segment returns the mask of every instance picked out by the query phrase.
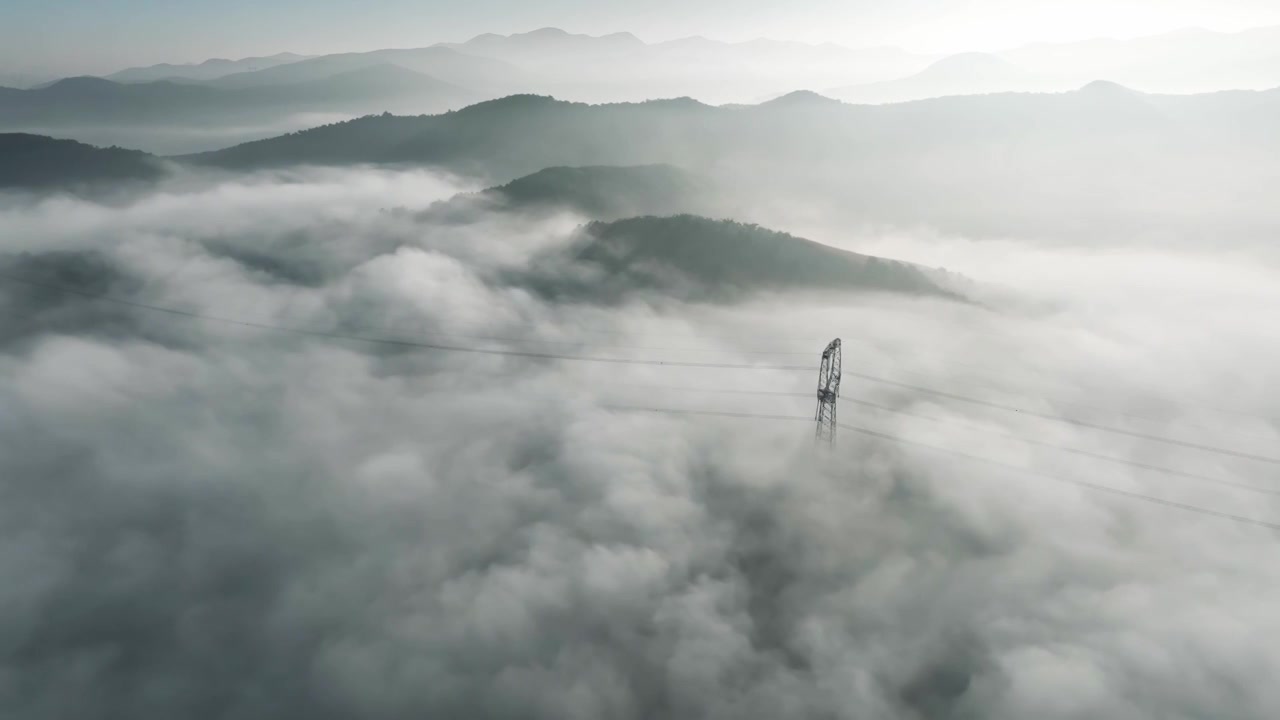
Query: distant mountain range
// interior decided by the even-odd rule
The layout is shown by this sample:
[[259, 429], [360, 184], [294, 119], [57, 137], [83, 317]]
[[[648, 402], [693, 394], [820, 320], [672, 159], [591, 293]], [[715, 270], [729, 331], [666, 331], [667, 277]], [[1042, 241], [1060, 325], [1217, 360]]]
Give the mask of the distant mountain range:
[[251, 57], [238, 60], [212, 59], [196, 64], [171, 64], [165, 63], [151, 66], [126, 69], [106, 76], [106, 79], [121, 83], [135, 83], [162, 80], [185, 81], [205, 81], [212, 80], [235, 73], [252, 72], [307, 59], [309, 57], [287, 52], [265, 57]]
[[[93, 137], [97, 142], [138, 144], [155, 151], [193, 151], [214, 138], [212, 147], [314, 125], [316, 117], [349, 118], [373, 112], [436, 113], [506, 94], [523, 83], [521, 70], [501, 61], [467, 55], [445, 48], [306, 57], [287, 55], [186, 66], [160, 66], [127, 70], [112, 77], [134, 79], [133, 83], [90, 77], [69, 78], [31, 89], [0, 88], [0, 129]], [[163, 75], [166, 79], [146, 79]]]
[[890, 103], [946, 96], [1006, 92], [1061, 92], [1093, 80], [1104, 79], [1149, 92], [1190, 94], [1235, 89], [1267, 89], [1280, 86], [1280, 26], [1235, 33], [1218, 33], [1202, 30], [1190, 30], [1131, 40], [1102, 40], [1057, 44], [1036, 44], [996, 54], [966, 53], [945, 57], [917, 74], [886, 81], [836, 87], [827, 92], [834, 97], [856, 103]]
[[483, 34], [461, 43], [441, 43], [435, 46], [448, 48], [475, 55], [497, 58], [514, 63], [574, 61], [585, 56], [598, 56], [605, 55], [622, 56], [643, 52], [649, 46], [631, 33], [622, 32], [600, 36], [570, 33], [556, 28], [544, 28], [530, 32], [510, 35]]
[[389, 163], [415, 162], [491, 179], [517, 176], [558, 165], [632, 165], [656, 162], [696, 167], [723, 164], [738, 158], [784, 158], [778, 169], [813, 160], [822, 164], [888, 156], [965, 142], [975, 145], [1009, 140], [1104, 140], [1141, 134], [1190, 133], [1185, 137], [1266, 144], [1276, 139], [1269, 123], [1280, 118], [1280, 91], [1223, 93], [1192, 96], [1147, 95], [1112, 83], [1097, 82], [1077, 91], [1053, 94], [1006, 93], [979, 97], [957, 97], [881, 106], [848, 105], [814, 93], [798, 92], [754, 106], [710, 106], [688, 98], [599, 105], [567, 102], [544, 96], [518, 95], [476, 104], [459, 111], [425, 117], [371, 116], [185, 158], [192, 163], [244, 168], [313, 164]]
[[[767, 224], [802, 210], [839, 223], [922, 223], [966, 233], [1007, 235], [1030, 232], [1090, 237], [1100, 231], [1172, 236], [1198, 233], [1201, 227], [1231, 228], [1255, 238], [1280, 231], [1280, 219], [1271, 214], [1273, 180], [1280, 172], [1280, 91], [1239, 91], [1185, 96], [1144, 94], [1113, 83], [1097, 82], [1067, 93], [1006, 93], [942, 98], [890, 105], [850, 105], [810, 92], [796, 92], [756, 106], [710, 106], [688, 98], [632, 103], [593, 105], [520, 94], [430, 116], [374, 115], [205, 153], [173, 158], [180, 163], [237, 170], [302, 165], [417, 164], [501, 186], [475, 202], [539, 205], [540, 198], [569, 197], [571, 210], [605, 220], [656, 211], [718, 213], [725, 197], [737, 203], [724, 214]], [[658, 166], [640, 170], [604, 170], [591, 167]], [[633, 203], [617, 203], [619, 193]]]
[[[640, 293], [691, 301], [733, 301], [766, 291], [894, 292], [958, 299], [945, 274], [899, 262], [846, 252], [758, 226], [678, 212], [709, 197], [710, 189], [697, 177], [671, 166], [607, 167], [549, 168], [491, 189], [436, 204], [418, 219], [429, 222], [454, 221], [461, 215], [482, 216], [489, 213], [570, 210], [598, 219], [578, 229], [570, 244], [541, 254], [526, 269], [505, 272], [506, 279], [554, 300], [620, 302]], [[137, 151], [91, 147], [76, 142], [29, 135], [0, 134], [0, 189], [97, 191], [122, 187], [120, 183], [156, 180], [166, 172], [161, 160]], [[334, 269], [296, 255], [296, 249], [210, 239], [204, 241], [209, 252], [287, 282], [304, 285], [322, 281]], [[126, 278], [94, 253], [57, 253], [35, 257], [0, 257], [0, 267], [13, 266], [29, 277], [49, 277], [52, 282], [90, 289], [121, 285]], [[56, 313], [59, 294], [34, 290], [24, 296], [28, 313]], [[634, 210], [654, 213], [631, 216]]]
[[[912, 53], [893, 47], [854, 49], [832, 44], [817, 45], [762, 39], [734, 44], [697, 37], [648, 44], [627, 32], [594, 37], [551, 28], [510, 35], [484, 34], [462, 43], [440, 43], [431, 47], [307, 57], [288, 53], [236, 61], [213, 60], [191, 65], [161, 65], [124, 70], [107, 77], [120, 82], [171, 80], [186, 82], [222, 82], [228, 86], [271, 85], [321, 77], [384, 63], [396, 64], [490, 96], [522, 92], [547, 93], [568, 99], [602, 102], [688, 95], [710, 103], [749, 102], [801, 88], [832, 88], [827, 94], [857, 102], [894, 102], [946, 95], [1017, 91], [1059, 91], [1101, 78], [1151, 92], [1190, 93], [1229, 89], [1263, 89], [1280, 85], [1280, 26], [1234, 33], [1188, 30], [1128, 40], [1106, 40], [1031, 45], [999, 53], [964, 53], [950, 57]], [[499, 61], [506, 64], [450, 72], [441, 67], [441, 50], [476, 59]], [[292, 71], [264, 71], [302, 64]]]
[[697, 37], [661, 43], [645, 43], [629, 33], [594, 36], [569, 33], [555, 28], [545, 28], [506, 36], [486, 34], [461, 43], [442, 43], [418, 49], [391, 49], [308, 57], [283, 55], [182, 66], [166, 65], [128, 69], [108, 77], [113, 80], [133, 82], [163, 79], [207, 83], [221, 87], [274, 86], [387, 63], [418, 71], [491, 97], [521, 92], [547, 93], [571, 99], [593, 102], [642, 99], [655, 96], [692, 95], [711, 102], [744, 101], [771, 91], [793, 90], [799, 78], [818, 87], [889, 78], [922, 69], [933, 59], [894, 48], [855, 50], [838, 46], [764, 40], [729, 44]]
[[263, 87], [280, 87], [302, 82], [313, 82], [352, 72], [377, 67], [394, 66], [423, 74], [444, 82], [467, 88], [477, 93], [502, 95], [515, 91], [527, 83], [522, 70], [504, 61], [470, 55], [440, 47], [406, 50], [382, 50], [364, 53], [349, 53], [309, 58], [260, 70], [235, 73], [220, 77], [207, 83], [212, 87], [233, 89]]
[[25, 73], [0, 71], [0, 88], [12, 88], [23, 89], [51, 82], [57, 79], [44, 75]]
[[1079, 86], [1038, 76], [996, 55], [977, 53], [968, 53], [948, 57], [938, 61], [919, 73], [902, 79], [836, 88], [826, 92], [831, 96], [852, 103], [885, 104], [939, 97], [1006, 92], [1060, 92]]
[[[416, 163], [500, 183], [554, 166], [671, 164], [713, 179], [715, 186], [752, 205], [753, 218], [768, 217], [770, 205], [789, 206], [796, 196], [836, 217], [883, 222], [930, 222], [970, 232], [1020, 232], [1025, 225], [1043, 228], [1045, 216], [1059, 218], [1062, 232], [1084, 232], [1100, 223], [1154, 233], [1164, 216], [1171, 228], [1192, 228], [1194, 222], [1175, 223], [1169, 212], [1197, 208], [1244, 219], [1249, 208], [1268, 205], [1266, 172], [1280, 170], [1280, 91], [1245, 91], [1188, 96], [1149, 95], [1101, 81], [1074, 92], [1051, 94], [1012, 93], [938, 99], [881, 106], [846, 105], [813, 93], [795, 93], [761, 105], [715, 107], [689, 99], [594, 105], [524, 95], [476, 104], [463, 110], [427, 117], [368, 117], [184, 158], [185, 162], [229, 168], [255, 168], [303, 164]], [[1149, 205], [1119, 204], [1113, 198], [1139, 189]], [[1260, 169], [1257, 175], [1230, 170], [1233, 158], [1246, 158], [1236, 166]]]
[[100, 124], [224, 123], [276, 116], [281, 113], [325, 110], [364, 113], [372, 106], [384, 110], [416, 110], [436, 112], [477, 99], [467, 91], [455, 85], [393, 64], [380, 64], [275, 86], [222, 87], [161, 81], [127, 84], [91, 77], [69, 78], [41, 88], [25, 90], [0, 89], [0, 126], [35, 124], [53, 127], [82, 121], [87, 114]]
[[1200, 93], [1231, 89], [1265, 89], [1280, 86], [1280, 25], [1230, 33], [1193, 29], [1128, 40], [1101, 39], [1071, 43], [1030, 45], [998, 54], [1002, 59], [1052, 82], [1076, 84], [1090, 80], [1104, 79], [1155, 93]]
[[310, 57], [288, 54], [185, 65], [168, 64], [123, 70], [104, 79], [72, 78], [26, 90], [0, 88], [0, 130], [61, 133], [108, 144], [127, 144], [158, 152], [192, 152], [373, 113], [435, 113], [513, 94], [536, 94], [595, 103], [687, 96], [712, 104], [755, 103], [802, 88], [823, 90], [832, 97], [856, 103], [894, 103], [935, 97], [1016, 91], [1061, 92], [1101, 78], [1141, 89], [1171, 91], [1280, 87], [1280, 27], [1230, 34], [1190, 31], [1134, 40], [1030, 46], [996, 54], [971, 53], [945, 57], [914, 54], [896, 48], [855, 49], [768, 40], [728, 43], [696, 37], [649, 44], [625, 32], [593, 37], [548, 28], [513, 35], [482, 35], [467, 41], [414, 49], [391, 49]]
[[[0, 128], [36, 129], [74, 135], [87, 126], [98, 129], [119, 128], [130, 137], [145, 135], [149, 127], [162, 133], [174, 128], [219, 128], [276, 124], [289, 117], [305, 118], [309, 114], [350, 117], [370, 112], [433, 113], [463, 106], [484, 98], [454, 84], [388, 62], [276, 85], [260, 85], [227, 83], [228, 87], [174, 82], [168, 80], [126, 84], [92, 77], [70, 78], [39, 88], [24, 90], [0, 88]], [[232, 75], [219, 80], [228, 81], [240, 76]]]

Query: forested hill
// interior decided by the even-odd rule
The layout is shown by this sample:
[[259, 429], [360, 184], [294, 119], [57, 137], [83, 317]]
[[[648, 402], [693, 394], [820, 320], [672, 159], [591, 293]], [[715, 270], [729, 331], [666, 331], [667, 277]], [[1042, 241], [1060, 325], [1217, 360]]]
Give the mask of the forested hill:
[[618, 299], [636, 291], [653, 290], [665, 296], [693, 300], [729, 300], [764, 291], [794, 290], [861, 292], [878, 291], [956, 298], [945, 273], [905, 263], [853, 253], [755, 225], [688, 215], [664, 217], [639, 217], [610, 222], [591, 222], [582, 228], [575, 243], [566, 250], [557, 250], [535, 263], [536, 287], [546, 294]]
[[422, 215], [458, 222], [474, 219], [492, 210], [528, 212], [548, 212], [569, 211], [593, 220], [614, 220], [633, 216], [690, 213], [719, 215], [732, 213], [707, 178], [670, 165], [643, 165], [639, 166], [621, 166], [552, 167], [476, 193], [463, 194], [434, 204]]
[[[755, 106], [710, 106], [688, 99], [600, 105], [563, 102], [540, 96], [513, 96], [434, 116], [372, 116], [182, 159], [187, 162], [234, 168], [372, 163], [424, 165], [498, 184], [556, 166], [672, 164], [709, 177], [740, 199], [762, 207], [785, 201], [794, 210], [797, 198], [841, 222], [922, 223], [969, 234], [1057, 233], [1082, 238], [1108, 232], [1193, 235], [1228, 220], [1238, 232], [1259, 235], [1280, 230], [1253, 220], [1253, 209], [1273, 201], [1266, 188], [1280, 168], [1280, 91], [1174, 96], [1147, 95], [1108, 83], [1095, 83], [1074, 92], [1055, 94], [1004, 94], [946, 98], [883, 106], [847, 105], [806, 93]], [[1141, 188], [1140, 203], [1117, 203]]]
[[1280, 121], [1280, 91], [1220, 93], [1194, 96], [1146, 95], [1108, 83], [1094, 83], [1076, 92], [1053, 94], [1018, 93], [946, 98], [882, 106], [847, 105], [804, 93], [804, 103], [791, 97], [754, 106], [709, 106], [687, 98], [598, 105], [566, 102], [543, 96], [517, 95], [473, 105], [461, 110], [430, 116], [370, 116], [184, 158], [188, 161], [230, 167], [254, 167], [297, 164], [427, 163], [513, 178], [557, 165], [633, 165], [664, 162], [690, 167], [728, 158], [762, 158], [791, 155], [835, 161], [973, 142], [996, 142], [1131, 138], [1134, 134], [1168, 136], [1191, 131], [1232, 138], [1275, 139], [1269, 131], [1273, 121]]
[[162, 163], [155, 157], [139, 151], [119, 148], [99, 148], [74, 141], [21, 133], [0, 134], [0, 188], [31, 189], [71, 188], [113, 182], [156, 180], [165, 173]]

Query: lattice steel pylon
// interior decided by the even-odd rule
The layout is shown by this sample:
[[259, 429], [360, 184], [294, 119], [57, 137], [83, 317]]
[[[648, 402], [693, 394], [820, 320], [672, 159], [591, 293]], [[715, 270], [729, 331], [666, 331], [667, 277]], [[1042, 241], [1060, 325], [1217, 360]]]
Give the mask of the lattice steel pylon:
[[838, 337], [830, 343], [823, 352], [819, 374], [817, 390], [817, 409], [815, 414], [816, 426], [816, 440], [834, 444], [837, 430], [837, 405], [841, 376], [841, 341]]

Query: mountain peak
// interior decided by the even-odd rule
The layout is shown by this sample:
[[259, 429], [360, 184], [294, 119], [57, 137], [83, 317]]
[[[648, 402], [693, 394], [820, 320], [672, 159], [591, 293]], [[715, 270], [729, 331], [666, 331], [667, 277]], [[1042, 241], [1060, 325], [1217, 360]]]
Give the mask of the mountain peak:
[[[609, 222], [590, 222], [582, 228], [568, 258], [556, 250], [535, 264], [535, 286], [552, 294], [594, 296], [606, 301], [619, 301], [629, 292], [655, 291], [693, 301], [733, 300], [761, 290], [827, 290], [861, 292], [874, 291], [954, 297], [921, 268], [903, 263], [849, 252], [755, 225], [686, 214], [660, 217], [640, 216]], [[583, 285], [577, 277], [564, 275], [565, 259], [604, 274], [608, 283]]]
[[385, 62], [338, 73], [312, 82], [329, 85], [354, 82], [362, 84], [367, 87], [380, 84], [390, 86], [405, 86], [412, 87], [421, 85], [446, 86], [450, 85], [433, 77], [390, 62]]
[[505, 47], [511, 49], [522, 48], [566, 48], [586, 44], [599, 46], [622, 47], [644, 46], [644, 42], [629, 32], [617, 32], [600, 36], [572, 33], [556, 27], [545, 27], [527, 32], [508, 35], [484, 34], [476, 36], [461, 45], [468, 47], [479, 47], [497, 49]]
[[1099, 80], [1095, 80], [1082, 87], [1079, 92], [1097, 96], [1133, 97], [1141, 94], [1140, 92], [1127, 87], [1113, 81]]
[[967, 78], [977, 74], [988, 75], [996, 74], [1005, 75], [1021, 73], [1020, 69], [1014, 64], [995, 55], [977, 52], [969, 52], [947, 56], [935, 62], [921, 72], [918, 76], [959, 76]]
[[61, 79], [49, 84], [44, 88], [53, 91], [73, 91], [77, 92], [113, 89], [120, 84], [104, 78], [91, 76], [77, 76]]
[[599, 37], [599, 39], [614, 42], [623, 43], [631, 45], [645, 45], [645, 43], [632, 33], [623, 31], [608, 34]]
[[473, 104], [453, 112], [460, 113], [467, 113], [475, 115], [493, 112], [522, 112], [537, 108], [543, 108], [571, 104], [549, 96], [530, 94], [514, 94]]
[[570, 36], [570, 33], [560, 28], [552, 27], [545, 27], [524, 33], [516, 33], [512, 37], [520, 36], [531, 37], [544, 37], [548, 38], [555, 37], [557, 38]]
[[763, 103], [762, 106], [779, 107], [804, 107], [808, 106], [821, 107], [843, 104], [839, 100], [831, 98], [809, 90], [798, 90], [783, 95]]

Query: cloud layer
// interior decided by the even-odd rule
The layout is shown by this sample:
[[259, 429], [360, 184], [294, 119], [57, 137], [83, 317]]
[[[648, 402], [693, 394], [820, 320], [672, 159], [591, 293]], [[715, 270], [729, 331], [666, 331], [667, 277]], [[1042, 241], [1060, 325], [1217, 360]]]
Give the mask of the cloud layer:
[[1205, 258], [1149, 248], [1104, 252], [889, 232], [827, 241], [969, 273], [981, 288], [981, 305], [893, 296], [770, 295], [728, 306], [639, 297], [621, 305], [555, 304], [494, 279], [572, 236], [580, 217], [493, 213], [450, 225], [415, 212], [466, 187], [432, 174], [357, 170], [178, 178], [148, 195], [106, 206], [69, 199], [0, 199], [0, 304], [0, 593], [0, 711], [20, 718], [787, 717], [911, 718], [1274, 717], [1280, 653], [1262, 640], [1280, 631], [1274, 531], [1092, 492], [844, 431], [833, 452], [815, 450], [807, 422], [622, 411], [642, 407], [808, 416], [812, 372], [615, 364], [443, 352], [265, 331], [57, 292], [65, 284], [141, 304], [272, 325], [505, 351], [807, 367], [834, 334], [845, 338], [846, 395], [946, 422], [841, 405], [843, 422], [1058, 475], [1244, 516], [1280, 522], [1277, 498], [1016, 443], [992, 431], [1276, 490], [1274, 466], [906, 392], [856, 375], [895, 380], [1141, 433], [1274, 456], [1280, 411], [1274, 365], [1280, 339], [1256, 314], [1275, 299], [1276, 266], [1252, 256]]

